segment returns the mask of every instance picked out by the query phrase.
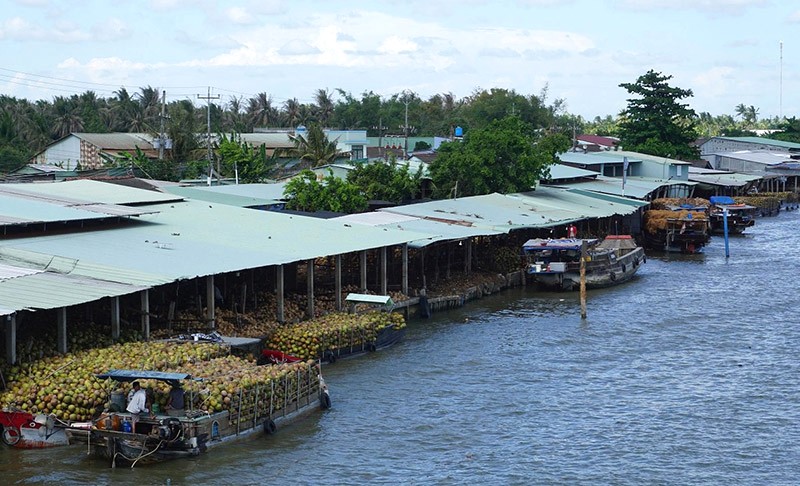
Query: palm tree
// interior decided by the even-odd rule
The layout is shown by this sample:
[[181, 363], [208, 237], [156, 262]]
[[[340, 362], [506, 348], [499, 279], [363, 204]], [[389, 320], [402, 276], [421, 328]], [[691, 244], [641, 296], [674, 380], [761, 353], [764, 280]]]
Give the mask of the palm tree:
[[294, 127], [298, 126], [301, 122], [301, 105], [297, 99], [298, 98], [287, 99], [283, 104], [283, 114], [284, 120], [289, 127]]
[[70, 134], [70, 133], [83, 131], [83, 122], [78, 108], [73, 101], [62, 96], [58, 96], [54, 99], [53, 106], [53, 112], [55, 116], [53, 127], [53, 135], [60, 138]]
[[240, 133], [246, 130], [246, 125], [243, 118], [243, 107], [242, 105], [243, 99], [240, 97], [231, 96], [226, 109], [223, 114], [223, 123], [222, 132], [229, 132], [231, 131]]
[[319, 89], [315, 92], [316, 112], [317, 119], [322, 126], [326, 126], [330, 118], [334, 111], [334, 104], [330, 92], [326, 89]]
[[307, 128], [305, 135], [298, 133], [289, 136], [294, 145], [293, 148], [277, 151], [279, 156], [286, 156], [301, 159], [300, 169], [311, 167], [312, 168], [331, 163], [342, 154], [337, 147], [336, 140], [330, 141], [325, 134], [320, 124], [316, 123], [311, 123]]
[[273, 106], [273, 102], [272, 97], [263, 92], [248, 100], [247, 116], [250, 128], [258, 126], [267, 127], [270, 123], [274, 123], [276, 120], [276, 110]]

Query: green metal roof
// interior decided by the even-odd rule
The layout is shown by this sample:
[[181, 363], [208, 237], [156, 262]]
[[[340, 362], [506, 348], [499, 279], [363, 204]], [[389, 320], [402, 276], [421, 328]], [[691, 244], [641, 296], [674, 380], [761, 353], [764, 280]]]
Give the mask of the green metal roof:
[[222, 191], [218, 191], [213, 189], [233, 187], [243, 187], [247, 185], [235, 185], [233, 186], [213, 186], [209, 187], [191, 186], [178, 186], [164, 187], [165, 191], [185, 198], [240, 207], [269, 206], [281, 202], [280, 200], [266, 197], [259, 197], [252, 195], [244, 195]]
[[126, 186], [85, 179], [59, 182], [39, 183], [0, 184], [0, 193], [13, 193], [21, 195], [26, 194], [37, 197], [43, 200], [50, 199], [57, 201], [73, 201], [75, 205], [91, 203], [97, 203], [127, 205], [173, 201], [181, 199], [173, 195], [162, 192], [145, 190]]
[[769, 145], [790, 149], [800, 149], [800, 144], [798, 143], [785, 141], [766, 138], [762, 137], [753, 136], [751, 137], [715, 137], [720, 139], [733, 141]]

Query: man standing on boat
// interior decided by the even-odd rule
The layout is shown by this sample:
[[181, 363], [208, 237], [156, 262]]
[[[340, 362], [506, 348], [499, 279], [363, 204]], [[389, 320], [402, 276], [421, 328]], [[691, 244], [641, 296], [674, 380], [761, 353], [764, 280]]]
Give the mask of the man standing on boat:
[[126, 410], [131, 414], [132, 431], [136, 432], [136, 423], [138, 422], [139, 416], [142, 412], [146, 413], [149, 412], [147, 405], [147, 399], [145, 390], [141, 388], [138, 381], [134, 381], [132, 384], [133, 389], [129, 397], [129, 402]]
[[577, 232], [578, 232], [577, 228], [574, 224], [570, 224], [568, 227], [568, 237], [571, 238], [576, 238], [577, 236]]
[[184, 391], [180, 384], [175, 384], [170, 391], [167, 406], [166, 406], [168, 415], [173, 416], [180, 416], [184, 415]]

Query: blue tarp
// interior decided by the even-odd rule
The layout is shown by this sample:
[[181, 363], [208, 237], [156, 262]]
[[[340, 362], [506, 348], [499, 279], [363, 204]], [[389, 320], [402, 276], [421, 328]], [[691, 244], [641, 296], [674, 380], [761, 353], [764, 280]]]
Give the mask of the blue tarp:
[[735, 203], [734, 199], [728, 196], [710, 196], [710, 203], [714, 205], [734, 205]]

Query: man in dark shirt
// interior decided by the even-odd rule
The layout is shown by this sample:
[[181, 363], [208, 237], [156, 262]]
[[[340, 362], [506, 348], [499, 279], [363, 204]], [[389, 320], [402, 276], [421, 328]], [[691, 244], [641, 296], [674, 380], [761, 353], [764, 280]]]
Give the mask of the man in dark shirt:
[[169, 416], [182, 416], [185, 414], [184, 407], [184, 391], [179, 384], [172, 387], [169, 393], [169, 396], [166, 408]]

